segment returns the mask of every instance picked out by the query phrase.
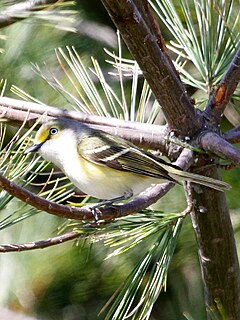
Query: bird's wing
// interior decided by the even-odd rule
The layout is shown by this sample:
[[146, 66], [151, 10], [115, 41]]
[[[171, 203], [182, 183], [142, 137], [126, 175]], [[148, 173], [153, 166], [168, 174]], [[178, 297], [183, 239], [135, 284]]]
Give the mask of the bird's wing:
[[99, 132], [91, 132], [80, 139], [78, 146], [78, 152], [80, 156], [91, 162], [118, 170], [130, 172], [160, 179], [164, 179], [176, 182], [168, 173], [168, 171], [161, 166], [161, 164], [171, 166], [163, 160], [155, 157], [148, 153], [138, 148], [132, 144], [120, 138], [109, 135], [104, 133], [103, 135]]

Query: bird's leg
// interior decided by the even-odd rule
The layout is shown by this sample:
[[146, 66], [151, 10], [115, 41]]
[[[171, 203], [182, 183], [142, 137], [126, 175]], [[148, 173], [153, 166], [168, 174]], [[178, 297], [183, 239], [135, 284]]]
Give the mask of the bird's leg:
[[130, 192], [126, 192], [121, 196], [108, 200], [104, 200], [101, 202], [99, 202], [92, 206], [97, 208], [99, 207], [104, 206], [111, 206], [113, 203], [118, 202], [124, 200], [126, 200], [132, 197], [133, 194], [132, 191]]
[[129, 199], [130, 198], [133, 196], [133, 192], [131, 191], [127, 192], [126, 191], [123, 195], [109, 200], [105, 200], [92, 205], [89, 205], [89, 208], [92, 212], [93, 216], [95, 220], [95, 222], [98, 222], [100, 218], [101, 212], [99, 209], [101, 206], [111, 206], [113, 203]]

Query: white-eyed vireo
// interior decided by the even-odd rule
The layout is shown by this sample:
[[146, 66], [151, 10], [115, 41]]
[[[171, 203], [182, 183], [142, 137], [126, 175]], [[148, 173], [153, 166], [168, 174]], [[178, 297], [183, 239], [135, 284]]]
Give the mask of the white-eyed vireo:
[[72, 181], [74, 185], [87, 194], [99, 199], [110, 200], [118, 200], [125, 199], [138, 194], [152, 185], [168, 181], [176, 182], [186, 180], [222, 191], [231, 188], [227, 183], [207, 177], [183, 171], [177, 167], [150, 153], [140, 149], [129, 142], [119, 137], [111, 135], [99, 130], [93, 129], [86, 125], [73, 120], [60, 118], [48, 121], [41, 126], [36, 135], [33, 145], [26, 149], [25, 153], [33, 152], [37, 152], [45, 159], [51, 161], [64, 172], [67, 177]]

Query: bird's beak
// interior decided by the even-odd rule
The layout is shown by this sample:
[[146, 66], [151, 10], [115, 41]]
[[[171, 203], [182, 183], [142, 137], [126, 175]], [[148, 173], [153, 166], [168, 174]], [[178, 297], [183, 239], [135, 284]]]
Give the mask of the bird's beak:
[[27, 154], [31, 152], [37, 152], [43, 144], [44, 143], [38, 143], [40, 144], [35, 144], [29, 147], [25, 150], [24, 154]]

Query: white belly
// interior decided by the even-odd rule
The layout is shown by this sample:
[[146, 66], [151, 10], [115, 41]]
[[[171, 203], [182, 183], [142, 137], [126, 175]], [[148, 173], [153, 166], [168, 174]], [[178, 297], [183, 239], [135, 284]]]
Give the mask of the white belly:
[[[147, 188], [152, 184], [158, 182], [158, 180], [151, 178], [116, 170], [102, 166], [97, 165], [86, 160], [80, 158], [77, 164], [68, 166], [69, 165], [64, 166], [62, 169], [72, 182], [76, 186], [82, 191], [87, 194], [99, 199], [103, 199], [107, 200], [122, 196], [127, 193], [133, 193], [133, 195], [136, 195], [143, 191]], [[77, 168], [73, 171], [73, 168]]]

